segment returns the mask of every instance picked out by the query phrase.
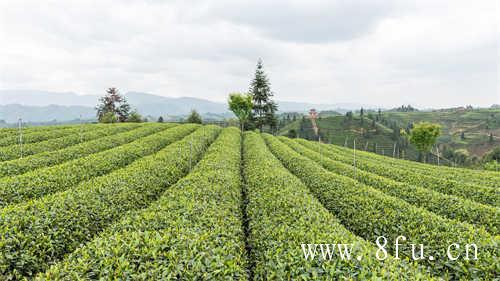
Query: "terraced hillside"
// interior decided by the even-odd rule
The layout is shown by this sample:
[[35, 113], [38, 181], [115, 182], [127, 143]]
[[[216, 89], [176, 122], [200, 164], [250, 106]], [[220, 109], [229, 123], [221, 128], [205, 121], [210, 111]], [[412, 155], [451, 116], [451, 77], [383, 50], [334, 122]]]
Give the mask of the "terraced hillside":
[[[411, 122], [415, 123], [422, 121], [437, 123], [442, 126], [442, 134], [438, 141], [439, 144], [446, 144], [455, 149], [466, 149], [472, 155], [481, 156], [496, 146], [500, 145], [500, 109], [495, 108], [485, 109], [465, 109], [452, 109], [436, 111], [398, 112], [387, 111], [382, 113], [383, 120], [388, 123], [395, 123], [404, 128]], [[490, 140], [490, 134], [493, 136]]]
[[[351, 120], [347, 120], [345, 116], [337, 115], [323, 117], [316, 120], [322, 142], [334, 144], [353, 148], [355, 139], [357, 148], [383, 155], [393, 155], [395, 149], [400, 158], [415, 160], [418, 158], [418, 151], [411, 145], [407, 144], [403, 147], [400, 139], [394, 136], [393, 130], [378, 122], [375, 122], [367, 117], [361, 118], [357, 115], [353, 116]], [[288, 136], [291, 129], [297, 132], [297, 137], [310, 140], [316, 140], [319, 138], [312, 129], [311, 122], [309, 118], [297, 120], [288, 124], [279, 131], [279, 135]], [[396, 142], [396, 147], [393, 146]]]
[[[39, 280], [331, 280], [471, 280], [492, 280], [498, 277], [500, 185], [500, 173], [433, 166], [390, 158], [367, 152], [356, 152], [344, 147], [250, 132], [241, 133], [235, 127], [223, 128], [212, 125], [145, 123], [103, 125], [61, 126], [27, 129], [23, 133], [23, 146], [16, 130], [0, 131], [0, 280], [34, 279]], [[411, 244], [424, 244], [424, 257], [418, 260], [419, 250], [412, 251]]]
[[[353, 148], [355, 139], [357, 149], [373, 152], [382, 155], [390, 155], [398, 158], [419, 161], [419, 154], [416, 148], [397, 133], [402, 129], [408, 129], [416, 123], [423, 121], [440, 124], [442, 131], [431, 154], [427, 156], [429, 163], [452, 166], [475, 167], [481, 167], [480, 160], [484, 155], [500, 145], [500, 109], [492, 108], [481, 108], [475, 109], [457, 108], [428, 111], [419, 111], [403, 112], [393, 111], [371, 112], [365, 113], [362, 120], [359, 112], [354, 113], [350, 119], [345, 116], [324, 116], [316, 121], [321, 139], [324, 142]], [[290, 136], [290, 130], [294, 131], [298, 137], [310, 140], [317, 140], [318, 136], [314, 132], [309, 118], [300, 119], [287, 123], [278, 133], [279, 135]], [[436, 154], [439, 148], [440, 160], [438, 164]]]

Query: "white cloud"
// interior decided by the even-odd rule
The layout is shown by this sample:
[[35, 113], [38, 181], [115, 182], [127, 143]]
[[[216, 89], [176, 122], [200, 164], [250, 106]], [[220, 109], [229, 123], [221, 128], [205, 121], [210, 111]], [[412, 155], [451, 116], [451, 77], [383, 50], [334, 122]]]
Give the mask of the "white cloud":
[[169, 96], [190, 96], [222, 101], [229, 92], [247, 90], [258, 57], [263, 59], [277, 99], [331, 103], [340, 102], [358, 102], [386, 106], [408, 103], [434, 107], [469, 104], [484, 105], [500, 102], [498, 65], [500, 60], [498, 31], [495, 27], [499, 12], [492, 1], [325, 1], [115, 1], [48, 1], [41, 5], [36, 1], [0, 1], [0, 89], [34, 89], [98, 94], [111, 85], [118, 87], [123, 91], [134, 90]]

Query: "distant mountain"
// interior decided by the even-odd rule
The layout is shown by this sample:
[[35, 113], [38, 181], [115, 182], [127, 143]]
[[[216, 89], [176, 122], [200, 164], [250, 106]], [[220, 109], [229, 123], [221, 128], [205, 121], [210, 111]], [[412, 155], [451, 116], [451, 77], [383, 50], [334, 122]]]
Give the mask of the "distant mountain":
[[62, 106], [58, 105], [38, 106], [30, 106], [15, 104], [10, 104], [8, 105], [0, 105], [0, 120], [3, 120], [7, 123], [14, 123], [18, 121], [18, 118], [22, 118], [23, 122], [34, 122], [63, 121], [69, 121], [81, 118], [87, 120], [95, 118], [95, 111], [92, 107], [76, 106]]
[[214, 102], [208, 100], [188, 97], [172, 98], [136, 92], [129, 92], [124, 95], [133, 108], [137, 108], [139, 112], [154, 116], [181, 115], [185, 115], [190, 113], [190, 111], [194, 109], [203, 114], [210, 113], [226, 113], [229, 111], [226, 104]]
[[31, 90], [0, 90], [0, 105], [17, 104], [31, 106], [45, 106], [50, 105], [73, 106], [82, 106], [93, 107], [97, 104], [98, 97], [93, 95], [78, 95], [72, 92], [54, 92]]
[[[98, 103], [99, 95], [81, 95], [71, 92], [54, 92], [31, 90], [0, 90], [0, 112], [0, 120], [4, 120], [9, 123], [15, 122], [21, 115], [25, 121], [42, 122], [56, 120], [61, 121], [77, 119], [81, 115], [85, 118], [94, 118], [95, 114], [94, 107]], [[187, 115], [193, 108], [201, 114], [210, 118], [226, 118], [232, 116], [225, 103], [215, 102], [203, 99], [188, 97], [173, 98], [138, 92], [128, 92], [124, 94], [130, 104], [142, 114], [153, 117], [162, 116], [180, 116]], [[278, 101], [279, 112], [305, 112], [314, 107], [317, 111], [326, 110], [334, 110], [341, 113], [354, 109], [365, 108], [376, 108], [372, 106], [359, 104], [313, 104], [309, 103]]]

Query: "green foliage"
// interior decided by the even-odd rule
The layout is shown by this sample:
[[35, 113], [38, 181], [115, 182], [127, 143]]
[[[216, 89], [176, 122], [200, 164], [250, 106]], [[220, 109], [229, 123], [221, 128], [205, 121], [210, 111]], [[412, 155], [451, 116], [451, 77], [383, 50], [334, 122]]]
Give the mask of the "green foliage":
[[497, 147], [493, 149], [486, 154], [485, 153], [484, 160], [486, 162], [493, 161], [495, 161], [493, 160], [500, 161], [500, 147]]
[[118, 124], [107, 127], [106, 134], [102, 135], [102, 138], [95, 138], [90, 133], [83, 136], [84, 142], [58, 150], [52, 151], [48, 151], [25, 157], [8, 161], [0, 162], [0, 177], [7, 176], [12, 176], [22, 174], [35, 169], [47, 167], [62, 163], [66, 161], [72, 160], [108, 149], [136, 140], [138, 138], [160, 131], [162, 128], [158, 126], [144, 126], [138, 127], [138, 124]]
[[[17, 144], [1, 147], [0, 148], [0, 161], [12, 160], [20, 158], [22, 153], [23, 158], [34, 154], [56, 150], [77, 144], [81, 142], [98, 138], [111, 134], [121, 132], [135, 127], [128, 124], [122, 124], [115, 126], [109, 126], [98, 124], [93, 124], [91, 125], [83, 125], [71, 128], [69, 135], [49, 139], [33, 143], [29, 143], [21, 145]], [[45, 132], [46, 135], [52, 135], [52, 131]]]
[[297, 138], [297, 131], [294, 129], [290, 129], [287, 134], [288, 137], [293, 138]]
[[107, 113], [103, 113], [99, 119], [99, 122], [102, 123], [114, 123], [118, 122], [118, 118], [115, 113], [111, 112], [105, 112]]
[[157, 121], [159, 123], [163, 123], [164, 121], [163, 117], [161, 116], [160, 116]]
[[87, 277], [87, 271], [95, 272], [94, 278], [102, 279], [119, 278], [138, 280], [147, 279], [151, 280], [176, 279], [178, 275], [187, 280], [245, 280], [247, 275], [246, 270], [246, 258], [241, 224], [240, 171], [240, 133], [235, 127], [225, 129], [211, 146], [193, 171], [169, 188], [159, 200], [146, 209], [126, 216], [92, 241], [76, 251], [63, 261], [49, 269], [41, 278], [51, 280], [63, 278]]
[[[421, 122], [427, 122], [441, 124], [441, 135], [436, 142], [440, 147], [440, 152], [442, 146], [447, 145], [451, 151], [459, 149], [467, 149], [470, 154], [470, 165], [473, 166], [474, 162], [473, 160], [474, 156], [482, 157], [487, 150], [494, 148], [496, 143], [494, 140], [490, 141], [489, 135], [497, 130], [500, 126], [500, 110], [492, 108], [488, 109], [484, 108], [480, 109], [465, 110], [462, 108], [437, 110], [429, 111], [405, 112], [384, 112], [383, 117], [389, 123], [395, 122], [401, 127], [405, 127], [409, 124]], [[465, 132], [463, 139], [460, 132]], [[446, 161], [445, 164], [451, 164]]]
[[352, 121], [353, 117], [353, 115], [352, 111], [347, 111], [349, 112], [346, 112], [344, 121], [345, 120], [347, 122]]
[[[49, 132], [41, 131], [35, 130], [37, 131], [27, 131], [22, 133], [22, 143], [23, 145], [47, 140], [56, 138], [70, 135], [75, 133], [75, 129], [73, 125], [68, 127], [60, 127]], [[20, 133], [16, 130], [10, 134], [0, 139], [0, 147], [5, 146], [19, 145], [20, 141]]]
[[[148, 280], [247, 280], [394, 280], [494, 280], [500, 270], [498, 262], [500, 182], [500, 173], [496, 172], [499, 149], [492, 151], [484, 160], [489, 171], [440, 167], [397, 159], [357, 150], [354, 164], [354, 151], [345, 147], [263, 134], [245, 132], [242, 138], [238, 129], [213, 126], [161, 124], [156, 122], [148, 124], [78, 125], [23, 129], [25, 156], [19, 159], [18, 133], [16, 129], [0, 130], [0, 161], [0, 185], [0, 279], [78, 280], [113, 279]], [[336, 254], [330, 262], [319, 258], [306, 260], [300, 246], [304, 243], [337, 243], [354, 243], [354, 258], [342, 261]], [[462, 255], [467, 242], [478, 244], [479, 260], [448, 261], [445, 251], [450, 243], [459, 243]], [[381, 261], [375, 259], [375, 240], [380, 234], [388, 238], [389, 259]], [[282, 115], [283, 133], [303, 128], [312, 122], [306, 119], [291, 122], [292, 116]], [[425, 245], [425, 256], [433, 255], [436, 259], [411, 262], [411, 243]], [[399, 249], [400, 260], [394, 259], [394, 238], [400, 235], [408, 238]], [[360, 122], [358, 115], [348, 125], [337, 115], [339, 124], [350, 130]], [[368, 135], [370, 121], [356, 133]], [[387, 124], [391, 129], [405, 127], [388, 120]], [[377, 122], [376, 127], [383, 132], [388, 129]], [[325, 122], [334, 117], [327, 117], [317, 122]], [[474, 137], [468, 133], [467, 140]]]
[[128, 117], [126, 122], [136, 123], [140, 123], [144, 121], [142, 116], [136, 111], [132, 111]]
[[192, 110], [190, 114], [186, 120], [186, 123], [202, 124], [202, 118], [200, 114], [195, 110]]
[[497, 160], [492, 160], [483, 164], [483, 166], [485, 170], [492, 171], [496, 171], [496, 172], [500, 171], [500, 162]]
[[121, 167], [123, 167], [140, 158], [156, 152], [165, 146], [175, 141], [179, 138], [193, 131], [197, 127], [190, 125], [169, 130], [170, 126], [161, 126], [161, 124], [153, 124], [147, 134], [134, 132], [134, 141], [114, 148], [70, 161], [51, 167], [39, 169], [17, 176], [0, 179], [0, 206], [16, 202], [20, 202], [30, 198], [37, 198], [49, 194], [65, 190], [84, 180], [88, 180], [94, 177], [101, 176]]
[[253, 103], [253, 109], [252, 120], [255, 126], [262, 132], [264, 126], [267, 125], [272, 129], [276, 128], [277, 120], [275, 114], [277, 110], [277, 104], [272, 100], [273, 94], [271, 90], [270, 83], [263, 69], [262, 60], [259, 59], [255, 73], [255, 76], [251, 83], [250, 88], [250, 93], [252, 97]]
[[[426, 122], [421, 122], [414, 125], [413, 129], [411, 129], [409, 136], [410, 141], [421, 153], [425, 153], [429, 152], [432, 147], [435, 143], [440, 134], [441, 130], [441, 126], [437, 124], [434, 124]], [[425, 162], [425, 155], [424, 160]]]
[[12, 205], [0, 210], [1, 225], [0, 230], [0, 279], [16, 279], [32, 276], [36, 273], [47, 269], [50, 265], [63, 258], [65, 254], [72, 252], [128, 212], [146, 207], [155, 200], [170, 186], [190, 171], [189, 167], [200, 159], [207, 146], [214, 140], [220, 131], [219, 127], [209, 126], [201, 128], [196, 125], [184, 125], [170, 131], [170, 138], [165, 134], [161, 137], [173, 140], [186, 135], [186, 129], [200, 128], [196, 131], [179, 141], [171, 144], [155, 154], [140, 159], [125, 167], [107, 175], [84, 182], [67, 190], [24, 203]]
[[[372, 187], [358, 182], [350, 178], [329, 172], [313, 161], [300, 155], [271, 135], [264, 134], [265, 139], [272, 153], [281, 160], [284, 166], [304, 182], [324, 206], [329, 210], [352, 232], [370, 241], [375, 241], [381, 234], [390, 241], [395, 241], [396, 237], [403, 235], [407, 237], [405, 244], [426, 244], [426, 253], [436, 258], [432, 261], [426, 259], [419, 261], [434, 275], [445, 278], [464, 279], [477, 279], [492, 280], [500, 269], [497, 259], [499, 238], [491, 235], [482, 228], [474, 228], [469, 224], [443, 218], [433, 213], [410, 204], [400, 199], [387, 195]], [[481, 257], [477, 260], [458, 260], [450, 262], [446, 255], [446, 246], [455, 243], [462, 245], [475, 243], [481, 251]], [[398, 249], [401, 256], [411, 257], [411, 246]], [[386, 248], [390, 253], [395, 254], [394, 244], [389, 243]], [[460, 253], [465, 254], [462, 247]]]
[[[363, 170], [398, 181], [434, 190], [443, 193], [471, 200], [480, 203], [491, 205], [496, 207], [500, 206], [500, 196], [492, 186], [496, 183], [494, 180], [495, 176], [491, 177], [488, 184], [481, 185], [474, 183], [470, 183], [451, 179], [454, 175], [447, 177], [444, 172], [439, 171], [432, 166], [429, 169], [422, 172], [414, 172], [413, 169], [403, 165], [398, 166], [389, 164], [394, 160], [389, 161], [387, 157], [380, 156], [376, 156], [378, 160], [367, 160], [363, 157], [361, 161], [357, 161], [356, 165]], [[333, 159], [351, 165], [353, 162], [353, 154], [352, 150], [336, 146], [329, 146], [325, 145], [325, 149], [321, 151]], [[355, 151], [358, 158], [363, 155], [372, 154], [362, 151]], [[488, 174], [479, 173], [475, 177], [486, 177]], [[425, 164], [407, 161], [402, 161], [405, 163], [412, 163], [423, 165]], [[306, 143], [306, 141], [298, 140], [302, 143]], [[311, 147], [310, 143], [307, 147]]]
[[[365, 184], [380, 190], [388, 195], [400, 198], [409, 203], [418, 207], [422, 207], [442, 216], [454, 219], [484, 227], [493, 234], [498, 234], [500, 229], [500, 222], [497, 218], [499, 214], [495, 207], [485, 205], [455, 196], [443, 194], [435, 191], [418, 186], [408, 184], [404, 182], [398, 182], [358, 168], [355, 172], [353, 167], [340, 161], [336, 161], [328, 157], [330, 154], [325, 155], [319, 146], [312, 143], [301, 145], [299, 141], [294, 141], [280, 136], [280, 140], [296, 151], [320, 164], [326, 169], [337, 174], [347, 176]], [[455, 207], [460, 205], [460, 209]]]
[[[22, 129], [23, 134], [25, 134], [37, 132], [49, 132], [51, 131], [64, 129], [73, 128], [80, 126], [79, 124], [77, 125], [72, 124], [70, 125], [59, 125], [41, 126], [37, 126], [27, 127], [24, 123]], [[17, 127], [15, 128], [0, 128], [0, 139], [2, 139], [6, 137], [18, 136], [19, 132], [19, 128]]]
[[116, 88], [110, 88], [106, 91], [106, 95], [99, 99], [99, 103], [96, 107], [98, 121], [102, 123], [106, 123], [125, 122], [129, 118], [130, 110], [130, 106], [127, 102], [124, 96], [120, 95]]
[[[399, 262], [390, 257], [382, 263], [374, 258], [375, 246], [350, 232], [312, 196], [307, 187], [286, 169], [281, 164], [269, 151], [262, 139], [258, 134], [247, 132], [244, 138], [244, 173], [248, 190], [248, 215], [250, 222], [250, 230], [249, 241], [252, 246], [251, 255], [255, 260], [254, 280], [329, 280], [343, 279], [368, 280], [386, 280], [395, 279], [418, 280], [430, 280], [431, 278], [418, 270], [412, 265], [405, 262]], [[337, 255], [330, 262], [317, 259], [306, 261], [300, 245], [306, 243], [333, 243], [329, 241], [341, 243], [354, 243], [353, 252], [362, 257], [362, 262], [355, 259], [349, 260], [341, 260]]]
[[463, 164], [467, 163], [469, 160], [470, 155], [468, 151], [465, 149], [458, 149], [454, 151], [453, 155], [453, 159], [456, 163]]
[[402, 112], [412, 112], [417, 111], [419, 110], [415, 108], [410, 105], [403, 105], [397, 108], [391, 109], [391, 111]]
[[243, 131], [245, 123], [247, 122], [251, 114], [253, 105], [252, 104], [252, 96], [248, 94], [233, 93], [229, 95], [228, 105], [229, 103], [229, 109], [236, 115], [239, 120], [241, 131]]
[[482, 162], [483, 160], [484, 166], [483, 164], [484, 169], [491, 171], [496, 171], [496, 172], [500, 171], [500, 147], [497, 147], [490, 151], [484, 156]]

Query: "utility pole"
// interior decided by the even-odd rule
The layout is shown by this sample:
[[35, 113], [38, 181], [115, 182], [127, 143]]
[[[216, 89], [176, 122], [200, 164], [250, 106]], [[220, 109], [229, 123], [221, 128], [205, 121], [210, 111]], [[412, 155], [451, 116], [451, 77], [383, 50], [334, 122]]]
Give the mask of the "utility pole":
[[439, 148], [440, 147], [436, 146], [437, 156], [437, 161], [438, 167], [440, 165], [440, 161]]
[[354, 178], [356, 181], [356, 142], [354, 138], [353, 149], [353, 158], [354, 174]]
[[23, 158], [23, 141], [22, 124], [22, 119], [23, 118], [19, 117], [18, 122], [19, 139], [20, 151], [20, 158]]
[[83, 134], [82, 132], [83, 128], [82, 121], [83, 123], [82, 119], [82, 115], [80, 113], [80, 133], [79, 131], [80, 137], [80, 144], [83, 140]]
[[323, 165], [323, 158], [321, 148], [321, 138], [322, 137], [318, 136], [318, 142], [320, 157], [320, 164]]
[[189, 171], [193, 170], [192, 169], [192, 136], [191, 134], [190, 142], [189, 143], [190, 147], [189, 149], [190, 151], [189, 154], [190, 152], [189, 156], [190, 154], [189, 159]]

